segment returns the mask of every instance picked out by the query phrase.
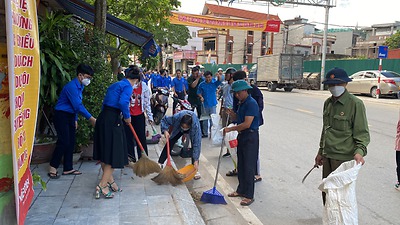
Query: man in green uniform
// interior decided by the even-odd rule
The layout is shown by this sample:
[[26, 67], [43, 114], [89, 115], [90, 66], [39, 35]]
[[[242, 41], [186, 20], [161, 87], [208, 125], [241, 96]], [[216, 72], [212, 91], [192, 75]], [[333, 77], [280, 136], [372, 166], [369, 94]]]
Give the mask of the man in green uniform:
[[[354, 160], [358, 163], [364, 164], [364, 157], [367, 153], [367, 146], [370, 142], [370, 138], [368, 124], [365, 107], [363, 103], [360, 99], [349, 93], [346, 89], [347, 83], [352, 81], [344, 70], [339, 68], [334, 68], [327, 73], [325, 79], [324, 84], [328, 85], [330, 93], [333, 95], [325, 101], [323, 109], [323, 127], [320, 142], [320, 147], [317, 155], [315, 158], [315, 164], [323, 167], [323, 178], [326, 178], [329, 174], [335, 170], [344, 162]], [[325, 194], [323, 191], [323, 200], [325, 205]]]

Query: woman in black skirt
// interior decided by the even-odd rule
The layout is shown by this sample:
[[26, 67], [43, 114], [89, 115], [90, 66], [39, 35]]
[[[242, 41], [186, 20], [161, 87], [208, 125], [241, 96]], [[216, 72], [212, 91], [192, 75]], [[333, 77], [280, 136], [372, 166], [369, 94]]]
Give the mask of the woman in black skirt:
[[113, 176], [113, 172], [115, 168], [122, 168], [128, 164], [128, 154], [125, 134], [121, 113], [123, 116], [124, 122], [128, 124], [131, 122], [129, 107], [130, 98], [132, 94], [133, 88], [140, 80], [139, 69], [137, 68], [132, 68], [126, 75], [126, 79], [124, 79], [111, 85], [108, 89], [103, 102], [103, 108], [96, 122], [94, 138], [94, 145], [93, 158], [100, 161], [102, 166], [103, 174], [99, 184], [96, 186], [96, 199], [100, 198], [101, 193], [106, 198], [111, 198], [114, 196], [112, 192], [122, 191], [115, 182]]

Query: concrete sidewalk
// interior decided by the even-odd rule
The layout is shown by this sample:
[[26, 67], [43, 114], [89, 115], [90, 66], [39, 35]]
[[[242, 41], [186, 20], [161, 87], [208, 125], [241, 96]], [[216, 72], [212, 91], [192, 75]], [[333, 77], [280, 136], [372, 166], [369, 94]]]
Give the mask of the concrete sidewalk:
[[[200, 214], [189, 192], [185, 185], [179, 185], [175, 187], [168, 185], [158, 185], [150, 179], [157, 174], [151, 174], [144, 178], [140, 178], [134, 175], [132, 170], [129, 166], [122, 169], [115, 170], [114, 175], [115, 180], [123, 191], [115, 194], [114, 198], [110, 199], [101, 198], [96, 200], [94, 196], [96, 186], [99, 182], [101, 174], [101, 169], [100, 165], [96, 165], [96, 161], [81, 161], [73, 166], [84, 174], [75, 176], [62, 176], [58, 179], [49, 179], [47, 175], [48, 169], [48, 164], [34, 165], [30, 166], [32, 171], [38, 173], [47, 184], [47, 191], [43, 191], [40, 186], [35, 187], [35, 195], [27, 216], [25, 224], [30, 225], [48, 225], [52, 224], [57, 225], [89, 225], [141, 224], [197, 224], [201, 225], [205, 223]], [[149, 152], [151, 160], [158, 160], [158, 145], [149, 145]], [[58, 169], [60, 175], [62, 172], [62, 168]]]

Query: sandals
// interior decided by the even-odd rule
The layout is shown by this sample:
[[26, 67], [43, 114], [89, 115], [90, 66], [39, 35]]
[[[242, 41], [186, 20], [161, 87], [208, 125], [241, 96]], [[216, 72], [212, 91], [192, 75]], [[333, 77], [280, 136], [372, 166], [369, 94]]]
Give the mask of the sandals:
[[[113, 182], [109, 183], [111, 182], [107, 182], [109, 189], [113, 191], [114, 192], [122, 192], [122, 188], [121, 190], [116, 184], [114, 180]], [[113, 187], [116, 186], [117, 186], [117, 188]]]
[[231, 192], [233, 193], [228, 194], [228, 197], [244, 197], [242, 195], [236, 192]]
[[252, 199], [244, 198], [240, 203], [240, 205], [244, 206], [248, 206], [252, 204], [254, 202], [254, 198]]
[[60, 178], [60, 174], [59, 176], [58, 172], [53, 173], [55, 172], [49, 172], [48, 175], [50, 179], [59, 179]]
[[67, 172], [65, 171], [61, 174], [63, 175], [80, 175], [83, 173], [78, 170], [73, 170], [71, 171], [67, 171]]
[[201, 174], [197, 171], [194, 177], [194, 180], [197, 180], [201, 179]]
[[226, 176], [237, 176], [237, 170], [235, 169], [228, 171], [228, 173], [226, 173]]
[[[97, 185], [95, 194], [95, 198], [98, 199], [100, 198], [100, 195], [102, 195], [107, 199], [113, 198], [114, 196], [114, 194], [109, 190], [111, 189], [108, 189], [108, 186], [102, 187], [99, 185]], [[104, 191], [102, 190], [107, 188], [108, 190], [109, 192], [108, 193], [102, 192]]]
[[254, 184], [255, 183], [262, 181], [262, 178], [260, 177], [256, 178], [255, 176], [254, 180]]

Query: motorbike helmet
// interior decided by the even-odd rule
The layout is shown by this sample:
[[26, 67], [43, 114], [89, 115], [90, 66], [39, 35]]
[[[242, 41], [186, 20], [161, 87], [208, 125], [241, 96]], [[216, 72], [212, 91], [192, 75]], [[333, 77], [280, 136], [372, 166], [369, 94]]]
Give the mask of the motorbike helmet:
[[230, 74], [232, 74], [236, 72], [238, 70], [234, 69], [236, 68], [230, 67], [226, 69], [225, 74], [225, 75]]

